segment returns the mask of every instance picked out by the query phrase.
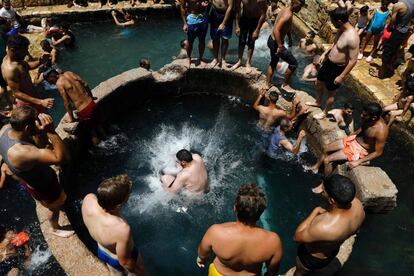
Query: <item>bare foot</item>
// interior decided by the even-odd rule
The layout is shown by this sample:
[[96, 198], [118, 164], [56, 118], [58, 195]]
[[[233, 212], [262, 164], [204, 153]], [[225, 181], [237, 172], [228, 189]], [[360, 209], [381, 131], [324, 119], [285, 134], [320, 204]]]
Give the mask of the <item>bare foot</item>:
[[252, 71], [252, 67], [250, 63], [246, 63], [246, 74], [250, 74]]
[[241, 60], [240, 60], [229, 69], [233, 71], [235, 70], [241, 66]]
[[229, 66], [225, 60], [223, 59], [222, 58], [221, 64], [221, 68], [226, 69], [228, 69], [228, 65]]
[[56, 236], [64, 238], [67, 238], [73, 235], [74, 235], [75, 231], [71, 230], [55, 229], [51, 231], [51, 233]]
[[209, 64], [209, 68], [213, 68], [217, 66], [218, 64], [218, 60], [217, 59], [213, 59], [213, 61]]
[[317, 168], [314, 166], [302, 165], [304, 166], [302, 166], [305, 171], [310, 171], [314, 173], [315, 174], [319, 173], [318, 172], [318, 168]]
[[312, 188], [312, 192], [316, 194], [321, 194], [323, 191], [323, 185], [322, 183], [316, 187]]

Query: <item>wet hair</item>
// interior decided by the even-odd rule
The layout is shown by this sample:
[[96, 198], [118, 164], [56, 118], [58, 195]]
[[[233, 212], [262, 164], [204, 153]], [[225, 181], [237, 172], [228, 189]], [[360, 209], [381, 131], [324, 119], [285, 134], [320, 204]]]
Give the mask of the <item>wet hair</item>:
[[410, 46], [408, 50], [409, 53], [414, 54], [414, 44], [410, 45]]
[[150, 63], [149, 59], [145, 58], [141, 58], [143, 59], [140, 59], [139, 66], [148, 70], [150, 70]]
[[25, 36], [20, 35], [16, 35], [14, 36], [10, 36], [7, 41], [7, 47], [15, 49], [16, 48], [25, 48], [29, 46], [30, 42]]
[[348, 13], [346, 8], [342, 8], [338, 7], [330, 12], [329, 15], [332, 21], [340, 21], [343, 23], [345, 23], [349, 21], [349, 18]]
[[325, 177], [323, 182], [324, 188], [329, 197], [333, 199], [336, 203], [339, 208], [344, 209], [348, 209], [350, 206], [350, 204], [355, 197], [356, 191], [354, 183], [347, 177], [337, 174], [332, 174], [332, 175]]
[[104, 209], [108, 211], [112, 210], [121, 204], [125, 202], [130, 193], [132, 184], [130, 179], [128, 175], [122, 174], [102, 181], [97, 190], [97, 194], [98, 204]]
[[310, 31], [307, 33], [311, 38], [315, 38], [316, 34], [314, 31]]
[[367, 13], [369, 9], [370, 8], [366, 5], [362, 6], [360, 9], [360, 13]]
[[185, 149], [182, 149], [176, 153], [176, 157], [179, 161], [183, 161], [190, 162], [193, 160], [191, 152], [189, 152], [189, 151]]
[[266, 200], [265, 195], [257, 185], [252, 183], [248, 183], [241, 186], [237, 194], [236, 198], [234, 202], [234, 206], [236, 213], [237, 219], [241, 222], [247, 224], [251, 223], [255, 223], [260, 217], [266, 208]]
[[52, 48], [49, 41], [46, 39], [45, 39], [41, 41], [40, 44], [40, 45], [42, 49], [43, 50], [47, 52], [50, 52], [48, 51]]
[[279, 94], [277, 92], [273, 91], [269, 93], [269, 98], [272, 103], [276, 103], [277, 102], [279, 98]]
[[349, 109], [354, 110], [354, 107], [352, 103], [346, 102], [343, 104], [343, 109]]
[[280, 127], [280, 129], [284, 130], [291, 126], [292, 124], [291, 120], [289, 120], [289, 119], [285, 117], [286, 118], [282, 118], [279, 125]]
[[34, 123], [36, 119], [37, 115], [36, 111], [33, 107], [29, 106], [20, 106], [22, 107], [17, 107], [11, 111], [10, 123], [13, 129], [17, 131], [23, 131], [25, 127]]
[[51, 76], [49, 75], [54, 74], [59, 75], [58, 71], [56, 69], [52, 68], [50, 68], [46, 69], [44, 72], [43, 70], [43, 75], [44, 79], [48, 80], [47, 79]]
[[373, 117], [377, 117], [377, 119], [380, 119], [382, 114], [382, 107], [377, 103], [368, 103], [363, 106], [363, 112], [365, 112], [368, 116], [372, 118]]

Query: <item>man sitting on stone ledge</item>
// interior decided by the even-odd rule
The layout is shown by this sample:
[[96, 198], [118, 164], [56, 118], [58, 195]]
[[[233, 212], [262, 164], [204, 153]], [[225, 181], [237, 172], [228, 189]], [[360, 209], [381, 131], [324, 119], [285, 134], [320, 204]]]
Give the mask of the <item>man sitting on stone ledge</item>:
[[362, 125], [359, 129], [348, 136], [331, 143], [324, 146], [324, 151], [317, 163], [311, 167], [305, 167], [305, 169], [309, 169], [316, 173], [318, 172], [321, 165], [324, 164], [324, 169], [325, 175], [331, 174], [333, 170], [333, 163], [337, 161], [348, 161], [349, 170], [364, 164], [382, 155], [383, 151], [388, 135], [388, 127], [382, 117], [382, 109], [380, 105], [376, 103], [369, 103], [364, 106], [361, 115]]
[[338, 253], [343, 242], [356, 233], [361, 226], [365, 218], [365, 213], [361, 202], [355, 196], [356, 192], [354, 183], [348, 178], [340, 175], [335, 174], [324, 179], [322, 186], [322, 195], [328, 200], [329, 204], [328, 210], [321, 207], [316, 207], [308, 217], [298, 226], [294, 235], [294, 240], [300, 244], [297, 251], [295, 276], [306, 275], [314, 273], [318, 276], [318, 271], [328, 266], [334, 259]]

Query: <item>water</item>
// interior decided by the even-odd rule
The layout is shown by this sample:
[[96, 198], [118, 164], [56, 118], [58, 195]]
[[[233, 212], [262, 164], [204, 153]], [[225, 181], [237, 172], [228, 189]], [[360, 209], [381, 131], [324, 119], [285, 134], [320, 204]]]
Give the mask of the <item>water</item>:
[[[115, 120], [119, 133], [108, 143], [102, 145], [88, 158], [80, 166], [80, 178], [83, 184], [79, 195], [84, 195], [88, 192], [94, 192], [101, 179], [122, 173], [127, 173], [133, 181], [133, 193], [123, 213], [133, 229], [135, 241], [138, 245], [151, 275], [205, 275], [195, 264], [197, 247], [205, 231], [213, 224], [234, 220], [232, 205], [238, 188], [244, 183], [255, 182], [267, 193], [268, 207], [259, 222], [264, 228], [278, 232], [283, 239], [285, 255], [282, 265], [282, 270], [288, 269], [294, 262], [296, 246], [292, 237], [294, 229], [319, 199], [312, 196], [311, 186], [317, 182], [317, 177], [303, 172], [300, 164], [302, 157], [290, 158], [292, 161], [268, 159], [263, 155], [260, 134], [256, 127], [256, 113], [239, 101], [217, 96], [193, 95], [179, 98], [170, 98], [148, 102], [142, 106]], [[185, 148], [201, 153], [208, 169], [211, 192], [201, 197], [185, 195], [175, 196], [168, 194], [162, 189], [159, 179], [159, 171], [174, 164], [176, 151]]]
[[[73, 28], [77, 36], [78, 48], [59, 53], [59, 64], [63, 69], [75, 71], [93, 87], [100, 82], [121, 72], [138, 66], [138, 60], [142, 57], [148, 57], [154, 70], [171, 61], [171, 57], [178, 53], [179, 41], [185, 37], [181, 29], [182, 25], [179, 19], [167, 19], [160, 17], [141, 21], [137, 27], [125, 35], [125, 30], [116, 27], [110, 22], [101, 22], [93, 24], [74, 24]], [[392, 134], [386, 146], [384, 155], [372, 163], [384, 169], [398, 187], [398, 207], [387, 215], [368, 215], [349, 260], [340, 275], [414, 275], [414, 251], [413, 247], [414, 221], [414, 212], [412, 179], [414, 178], [413, 160], [404, 148], [396, 144], [393, 140]], [[273, 199], [269, 197], [278, 191], [280, 185], [268, 185], [265, 189], [270, 204], [262, 224], [280, 233], [283, 238], [284, 248], [283, 268], [293, 265], [292, 259], [295, 253], [295, 246], [290, 239], [297, 224], [317, 203], [315, 197], [308, 192], [308, 184], [315, 184], [315, 179], [306, 180], [308, 176], [301, 172], [297, 165], [287, 166], [285, 162], [274, 161], [272, 169], [254, 168], [255, 175], [245, 174], [261, 185], [273, 179], [270, 174], [277, 176], [287, 185], [283, 185], [283, 196]], [[194, 212], [191, 204], [198, 204], [202, 207], [212, 203], [205, 202], [199, 203], [193, 202], [188, 206], [181, 205], [180, 201], [175, 199], [176, 209], [170, 208], [168, 212], [177, 218], [179, 230], [173, 231], [182, 237], [183, 248], [171, 253], [190, 252], [183, 260], [176, 264], [177, 258], [173, 259], [162, 252], [158, 257], [151, 249], [151, 241], [146, 242], [140, 235], [155, 231], [165, 233], [164, 224], [157, 222], [161, 227], [155, 229], [143, 224], [138, 225], [132, 224], [136, 232], [138, 244], [143, 246], [145, 261], [152, 267], [159, 266], [161, 272], [154, 275], [169, 275], [177, 266], [191, 267], [194, 263], [195, 248], [205, 228], [192, 226], [199, 235], [189, 242], [181, 232], [188, 233], [184, 229], [193, 222], [188, 215]], [[140, 218], [159, 209], [151, 207], [157, 202], [160, 191], [150, 189], [152, 181], [148, 178], [142, 179], [137, 176], [147, 177], [153, 169], [148, 163], [141, 163], [149, 158], [138, 159], [135, 165], [124, 166], [118, 163], [115, 170], [103, 161], [112, 160], [111, 151], [104, 148], [94, 156], [106, 170], [89, 167], [89, 173], [96, 177], [88, 180], [90, 187], [84, 188], [93, 192], [99, 181], [116, 173], [127, 172], [134, 176], [135, 193], [128, 207], [141, 210]], [[15, 225], [18, 229], [31, 228], [39, 238], [35, 243], [41, 243], [46, 247], [37, 225], [34, 212], [22, 214], [16, 206], [27, 206], [26, 210], [33, 210], [33, 205], [27, 195], [16, 196], [16, 188], [0, 191], [5, 200], [0, 203], [2, 217], [0, 221]], [[152, 117], [164, 116], [153, 129], [145, 125], [147, 118], [130, 123], [132, 127], [141, 126], [140, 136], [144, 142], [154, 138], [162, 123], [166, 131], [172, 126], [168, 122], [171, 110], [160, 112], [152, 102], [148, 112]], [[267, 34], [257, 39], [253, 65], [264, 71], [267, 67], [270, 56], [266, 45]], [[131, 138], [120, 122], [119, 134], [104, 145], [115, 151], [122, 150], [126, 156], [129, 150], [121, 145]], [[358, 109], [362, 104], [347, 87], [343, 86], [336, 94], [337, 98], [336, 106], [350, 99]], [[215, 124], [212, 118], [194, 121], [188, 118], [193, 123], [188, 125], [186, 129], [200, 131], [204, 133]], [[298, 76], [302, 73], [307, 63], [311, 62], [311, 57], [304, 55], [295, 46], [293, 51], [299, 62]], [[294, 87], [307, 91], [311, 95], [315, 94], [313, 84], [300, 82], [297, 75], [292, 78]], [[250, 122], [248, 128], [255, 129], [254, 115], [248, 108], [243, 107], [238, 115]], [[232, 218], [230, 202], [226, 206], [221, 206], [223, 211], [213, 223]], [[235, 61], [237, 53], [237, 40], [234, 36], [230, 43], [228, 61]], [[63, 113], [63, 106], [57, 91], [49, 93], [56, 97], [58, 107], [51, 112], [58, 119]], [[171, 132], [166, 132], [177, 141], [181, 140], [184, 129], [181, 125]], [[299, 217], [290, 220], [280, 215], [282, 209], [291, 213], [296, 212]], [[230, 187], [226, 193], [232, 200], [237, 187]], [[141, 191], [151, 196], [151, 201], [142, 201]], [[205, 145], [207, 140], [197, 142], [190, 139], [187, 142], [196, 145]], [[303, 183], [305, 196], [298, 194], [300, 183]], [[212, 114], [220, 114], [219, 110], [209, 104]], [[164, 242], [166, 248], [180, 239], [174, 236], [172, 243]], [[43, 272], [50, 269], [49, 264], [39, 266]], [[197, 110], [187, 107], [186, 114], [194, 114]], [[252, 160], [255, 156], [246, 152], [247, 160]], [[211, 52], [206, 49], [206, 57], [211, 57]], [[275, 172], [281, 170], [285, 175], [280, 176]], [[243, 160], [243, 166], [248, 166], [248, 161]], [[204, 113], [203, 106], [197, 106]], [[232, 123], [239, 123], [240, 117]], [[165, 214], [162, 219], [170, 219]], [[133, 219], [127, 212], [128, 219]], [[274, 218], [269, 223], [267, 218]], [[248, 152], [253, 150], [246, 146]], [[181, 106], [174, 104], [175, 109]], [[281, 210], [280, 203], [285, 205]], [[198, 55], [195, 47], [194, 55]], [[275, 76], [274, 81], [279, 82]]]

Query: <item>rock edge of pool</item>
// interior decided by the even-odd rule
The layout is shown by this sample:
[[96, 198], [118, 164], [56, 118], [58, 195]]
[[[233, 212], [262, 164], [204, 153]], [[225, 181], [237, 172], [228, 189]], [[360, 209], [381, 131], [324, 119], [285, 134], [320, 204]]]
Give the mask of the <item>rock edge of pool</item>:
[[[202, 66], [188, 68], [187, 60], [176, 60], [157, 71], [151, 72], [141, 68], [132, 69], [109, 79], [101, 83], [93, 89], [93, 95], [97, 97], [98, 111], [105, 118], [126, 110], [138, 102], [144, 103], [148, 98], [167, 96], [177, 96], [196, 92], [233, 96], [238, 97], [248, 103], [252, 103], [257, 96], [260, 88], [265, 80], [265, 76], [255, 68], [248, 75], [243, 67], [233, 71], [206, 68]], [[38, 204], [36, 209], [41, 229], [51, 251], [63, 269], [70, 275], [108, 275], [109, 273], [105, 265], [98, 260], [79, 238], [77, 234], [67, 239], [61, 239], [51, 234], [44, 207]], [[379, 167], [358, 167], [350, 171], [343, 165], [339, 165], [337, 172], [350, 178], [357, 186], [357, 196], [364, 204], [366, 211], [376, 213], [387, 213], [396, 207], [397, 194], [398, 190], [386, 173]], [[71, 152], [71, 162], [59, 172], [59, 176], [70, 198], [74, 188], [66, 184], [73, 180], [72, 167], [85, 143], [86, 139], [77, 129], [78, 123], [64, 123], [65, 114], [56, 130]], [[315, 120], [312, 116], [308, 116], [301, 125], [307, 132], [313, 134], [308, 136], [308, 143], [312, 151], [316, 154], [320, 153], [322, 145], [343, 137], [345, 133], [334, 123], [327, 120]], [[350, 256], [355, 239], [355, 235], [344, 242], [336, 258], [327, 268], [327, 273], [331, 274], [340, 269]], [[303, 101], [310, 101], [315, 100], [302, 90], [296, 94]], [[289, 110], [290, 103], [281, 97], [277, 104], [282, 108]], [[320, 108], [310, 108], [310, 114], [321, 112]], [[62, 223], [68, 223], [71, 218], [69, 213], [69, 220], [66, 216], [62, 217]], [[294, 269], [293, 267], [286, 275], [293, 275]]]

